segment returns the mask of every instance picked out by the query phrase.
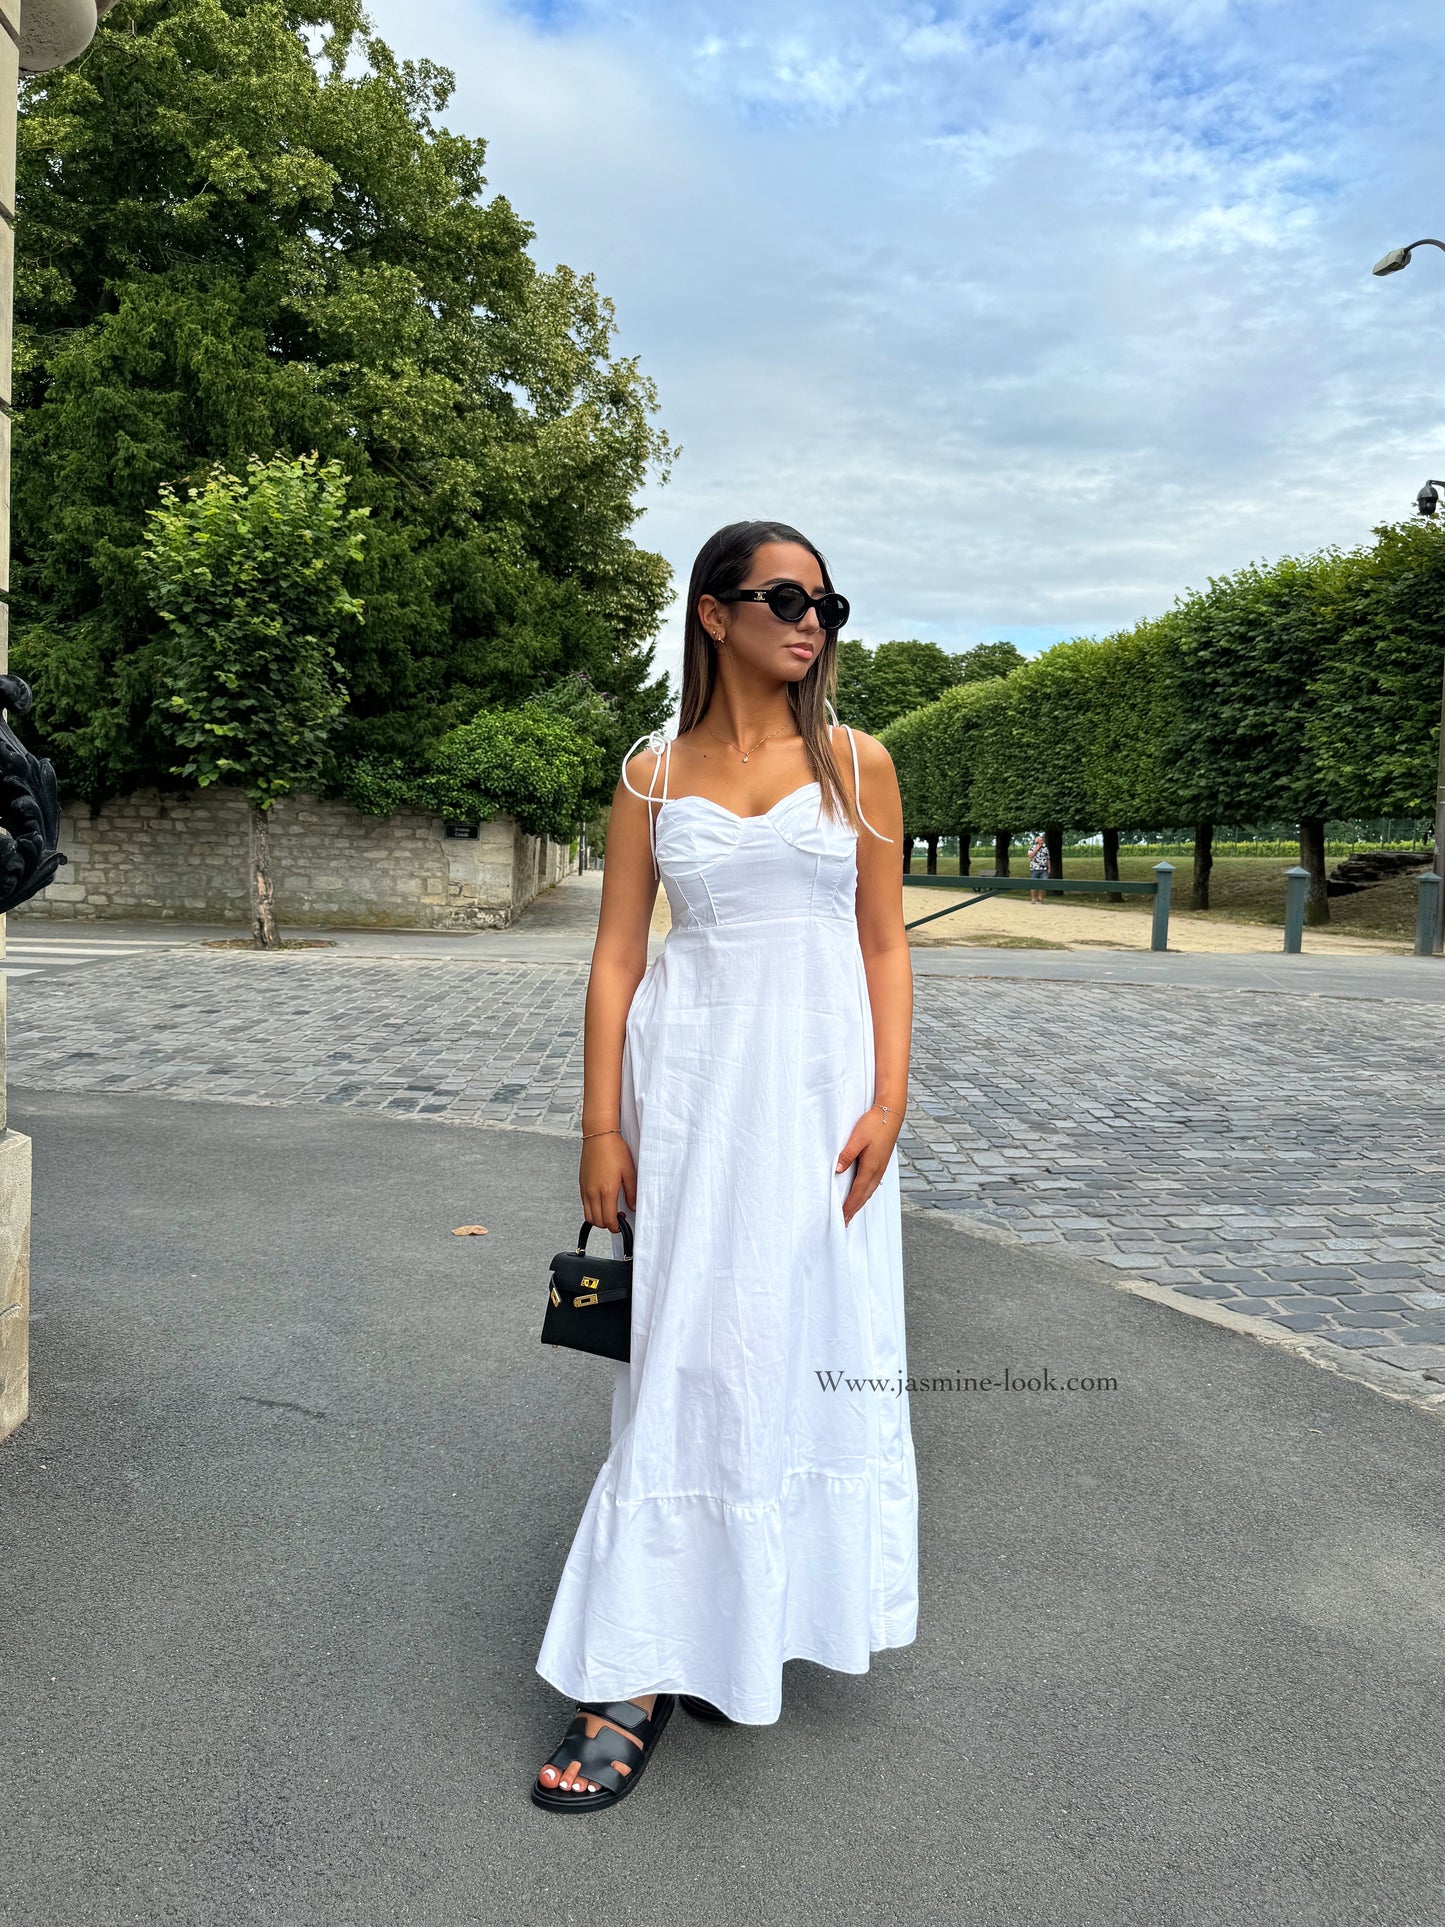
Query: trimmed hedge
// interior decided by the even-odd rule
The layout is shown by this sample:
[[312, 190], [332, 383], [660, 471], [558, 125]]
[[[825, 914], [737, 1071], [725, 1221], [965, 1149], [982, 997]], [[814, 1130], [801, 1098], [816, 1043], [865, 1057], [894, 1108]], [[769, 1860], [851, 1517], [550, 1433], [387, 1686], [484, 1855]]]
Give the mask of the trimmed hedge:
[[1003, 680], [957, 687], [881, 732], [900, 776], [906, 834], [924, 836], [1030, 828], [1137, 830], [1243, 820], [1317, 822], [1326, 817], [1434, 814], [1445, 632], [1445, 529], [1415, 522], [1379, 529], [1372, 547], [1250, 566], [1184, 598], [1167, 614], [1106, 638], [1060, 643]]

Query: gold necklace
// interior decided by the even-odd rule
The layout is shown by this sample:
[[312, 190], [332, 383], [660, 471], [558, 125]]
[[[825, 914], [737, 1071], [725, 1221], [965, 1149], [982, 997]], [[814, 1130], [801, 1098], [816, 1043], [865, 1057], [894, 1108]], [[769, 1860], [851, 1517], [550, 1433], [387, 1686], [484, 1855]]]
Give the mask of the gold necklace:
[[715, 739], [724, 742], [726, 746], [731, 747], [738, 751], [744, 764], [748, 762], [750, 756], [755, 750], [772, 737], [782, 732], [788, 725], [780, 726], [753, 745], [751, 749], [745, 752], [741, 750], [741, 746], [719, 736], [704, 720], [704, 726], [708, 728], [710, 734], [714, 735]]

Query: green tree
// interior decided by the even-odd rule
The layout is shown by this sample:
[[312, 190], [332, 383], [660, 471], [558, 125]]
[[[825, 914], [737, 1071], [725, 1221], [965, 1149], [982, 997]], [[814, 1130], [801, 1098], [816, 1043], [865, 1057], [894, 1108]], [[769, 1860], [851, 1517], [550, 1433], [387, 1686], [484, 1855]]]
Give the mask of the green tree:
[[1027, 660], [1012, 642], [996, 641], [974, 645], [956, 659], [960, 666], [959, 681], [968, 684], [1006, 678], [1025, 665]]
[[869, 679], [872, 657], [867, 647], [856, 639], [841, 637], [837, 643], [834, 706], [841, 720], [874, 733], [865, 717], [869, 715]]
[[[1170, 614], [1108, 637], [1093, 659], [1092, 724], [1087, 745], [1082, 750], [1088, 822], [1102, 831], [1105, 878], [1118, 879], [1120, 831], [1176, 826], [1191, 821], [1187, 799], [1179, 785], [1170, 746], [1178, 732], [1179, 710], [1171, 649], [1177, 619]], [[1212, 823], [1196, 819], [1191, 908], [1207, 910], [1212, 848]]]
[[1438, 769], [1442, 670], [1445, 666], [1445, 529], [1415, 521], [1377, 528], [1375, 546], [1354, 557], [1354, 566], [1336, 572], [1326, 662], [1314, 682], [1305, 738], [1337, 815], [1429, 816], [1434, 814]]
[[538, 700], [513, 711], [489, 710], [444, 735], [430, 750], [419, 769], [396, 758], [360, 757], [347, 770], [346, 794], [359, 809], [386, 815], [406, 808], [432, 811], [453, 822], [476, 823], [506, 812], [529, 834], [566, 840], [583, 812], [586, 793], [611, 766], [608, 755], [553, 706]]
[[1091, 737], [1082, 751], [1086, 822], [1133, 830], [1172, 827], [1189, 822], [1188, 799], [1180, 784], [1171, 753], [1179, 729], [1179, 700], [1174, 680], [1172, 649], [1178, 618], [1168, 614], [1112, 635], [1094, 646]]
[[1021, 710], [1011, 695], [1011, 677], [990, 676], [978, 682], [964, 682], [941, 697], [928, 714], [936, 718], [937, 791], [947, 797], [962, 838], [976, 827], [994, 833], [994, 866], [999, 877], [1007, 877], [1011, 833], [1023, 824], [1023, 785], [1027, 780]]
[[155, 734], [183, 759], [169, 763], [168, 773], [198, 784], [237, 784], [247, 795], [251, 830], [250, 878], [253, 942], [264, 947], [277, 943], [266, 814], [278, 798], [319, 780], [328, 743], [345, 710], [346, 694], [334, 644], [360, 621], [363, 607], [346, 582], [363, 552], [365, 510], [345, 507], [345, 478], [337, 462], [318, 465], [315, 455], [248, 463], [244, 479], [217, 467], [202, 487], [160, 489], [161, 504], [150, 512], [141, 569], [167, 637], [158, 654]]
[[879, 734], [898, 718], [937, 700], [944, 690], [960, 682], [959, 659], [950, 656], [936, 643], [913, 640], [887, 641], [870, 652], [861, 643], [839, 644], [839, 715], [874, 734]]
[[167, 778], [171, 762], [153, 702], [157, 620], [141, 576], [145, 517], [162, 484], [195, 481], [217, 460], [239, 473], [249, 456], [318, 454], [343, 466], [352, 502], [371, 511], [367, 550], [356, 582], [368, 619], [337, 641], [351, 703], [333, 744], [337, 782], [348, 758], [389, 753], [420, 763], [431, 744], [487, 707], [512, 707], [577, 672], [615, 705], [619, 746], [669, 713], [665, 678], [651, 679], [651, 638], [669, 589], [666, 563], [631, 540], [640, 484], [666, 472], [674, 451], [654, 423], [656, 392], [633, 359], [615, 354], [613, 309], [584, 274], [539, 271], [527, 252], [532, 230], [502, 197], [485, 195], [484, 145], [439, 126], [453, 77], [428, 61], [400, 62], [374, 34], [356, 0], [119, 0], [84, 61], [23, 83], [19, 142], [14, 506], [16, 667], [38, 690], [31, 740], [57, 761], [68, 791], [95, 799]]
[[921, 837], [928, 843], [928, 873], [936, 873], [939, 836], [959, 834], [962, 873], [968, 873], [968, 833], [958, 816], [958, 800], [951, 781], [954, 773], [946, 757], [939, 753], [938, 703], [908, 711], [886, 727], [881, 738], [892, 759], [900, 787], [905, 843], [903, 858], [905, 871], [910, 870], [913, 839]]
[[878, 735], [904, 715], [935, 703], [945, 691], [956, 686], [1006, 678], [1028, 661], [1010, 642], [978, 644], [958, 655], [949, 655], [937, 643], [909, 640], [885, 642], [872, 651], [856, 640], [842, 639], [838, 646], [837, 704], [840, 716]]
[[1315, 683], [1330, 658], [1333, 638], [1338, 632], [1338, 603], [1358, 562], [1331, 549], [1305, 558], [1287, 557], [1268, 567], [1254, 565], [1210, 582], [1209, 590], [1181, 601], [1172, 633], [1174, 676], [1179, 698], [1177, 731], [1169, 748], [1194, 821], [1293, 819], [1300, 825], [1301, 861], [1311, 874], [1307, 918], [1316, 923], [1329, 920], [1323, 828], [1330, 809], [1329, 774], [1313, 749], [1311, 726]]
[[959, 655], [949, 656], [935, 645], [912, 642], [882, 645], [868, 665], [862, 682], [876, 729], [888, 746], [899, 777], [905, 824], [905, 868], [909, 867], [913, 837], [921, 837], [928, 843], [928, 873], [936, 871], [939, 836], [958, 836], [961, 874], [968, 874], [973, 825], [967, 814], [972, 785], [958, 721], [964, 712], [940, 704], [963, 687], [1004, 680], [1027, 661], [1010, 642], [979, 644]]
[[897, 718], [937, 700], [943, 692], [960, 681], [958, 661], [933, 642], [906, 640], [884, 642], [872, 654], [869, 697], [873, 720], [869, 730], [876, 734]]

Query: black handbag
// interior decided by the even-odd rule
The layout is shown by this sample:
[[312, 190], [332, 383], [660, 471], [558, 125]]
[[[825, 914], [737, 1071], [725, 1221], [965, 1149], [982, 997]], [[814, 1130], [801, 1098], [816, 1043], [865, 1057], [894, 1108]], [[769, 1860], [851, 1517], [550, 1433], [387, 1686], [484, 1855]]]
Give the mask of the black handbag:
[[633, 1232], [626, 1214], [619, 1214], [625, 1256], [591, 1257], [585, 1249], [592, 1230], [602, 1228], [583, 1221], [576, 1250], [559, 1252], [553, 1260], [541, 1341], [551, 1346], [564, 1346], [626, 1362], [630, 1361], [633, 1260]]

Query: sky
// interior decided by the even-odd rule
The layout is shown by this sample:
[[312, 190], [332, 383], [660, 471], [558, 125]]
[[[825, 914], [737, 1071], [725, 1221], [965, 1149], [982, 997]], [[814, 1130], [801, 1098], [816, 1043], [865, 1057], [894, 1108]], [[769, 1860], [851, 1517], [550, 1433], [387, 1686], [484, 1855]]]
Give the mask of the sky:
[[[437, 59], [457, 75], [445, 124], [488, 141], [487, 180], [535, 227], [534, 258], [592, 273], [617, 310], [618, 344], [659, 384], [661, 424], [682, 450], [666, 485], [649, 484], [635, 539], [666, 555], [682, 588], [700, 543], [721, 523], [759, 516], [791, 521], [817, 542], [854, 610], [848, 633], [868, 644], [915, 636], [954, 650], [1005, 637], [1029, 654], [1067, 636], [1104, 634], [1170, 607], [1179, 593], [1252, 561], [1367, 541], [1375, 524], [1407, 515], [1426, 476], [1445, 473], [1445, 405], [1440, 390], [1445, 254], [1425, 248], [1402, 275], [1370, 276], [1384, 251], [1445, 230], [1439, 127], [1445, 64], [1445, 14], [1419, 0], [1169, 0], [933, 5], [663, 0], [370, 0], [375, 27], [398, 55]], [[680, 677], [680, 621], [675, 604], [660, 634], [656, 666]]]

